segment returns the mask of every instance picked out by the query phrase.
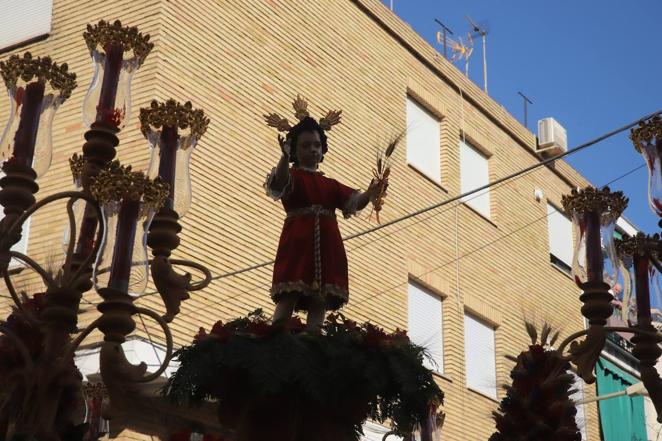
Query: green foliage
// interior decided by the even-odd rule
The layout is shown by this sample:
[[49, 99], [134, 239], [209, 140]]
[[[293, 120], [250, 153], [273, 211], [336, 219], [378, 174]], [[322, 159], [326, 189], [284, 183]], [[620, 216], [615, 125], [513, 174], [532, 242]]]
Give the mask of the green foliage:
[[297, 318], [278, 326], [270, 326], [260, 310], [246, 317], [226, 324], [217, 323], [209, 335], [202, 331], [191, 346], [180, 349], [176, 355], [181, 365], [169, 381], [163, 393], [176, 402], [197, 404], [216, 398], [223, 413], [239, 413], [255, 404], [272, 402], [296, 406], [303, 411], [311, 409], [333, 416], [355, 432], [351, 435], [357, 438], [366, 417], [382, 422], [389, 420], [394, 430], [401, 434], [407, 434], [429, 418], [430, 411], [442, 403], [443, 395], [429, 370], [423, 366], [425, 349], [411, 343], [404, 332], [386, 333], [381, 329], [368, 323], [360, 325], [337, 314], [330, 315], [320, 333], [305, 333], [303, 325]]

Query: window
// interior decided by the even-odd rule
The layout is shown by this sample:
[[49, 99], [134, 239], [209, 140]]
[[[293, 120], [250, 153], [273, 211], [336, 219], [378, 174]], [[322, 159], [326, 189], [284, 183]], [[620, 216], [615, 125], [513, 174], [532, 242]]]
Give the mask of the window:
[[433, 294], [410, 282], [408, 286], [408, 334], [412, 342], [426, 348], [432, 360], [425, 359], [424, 364], [430, 369], [439, 373], [443, 372], [444, 361], [443, 350], [442, 299]]
[[[460, 169], [461, 193], [466, 193], [489, 183], [489, 179], [488, 158], [464, 140], [460, 140]], [[490, 198], [489, 189], [485, 189], [466, 197], [461, 200], [477, 211], [485, 217], [490, 219]]]
[[0, 15], [0, 50], [10, 47], [46, 34], [51, 33], [51, 22], [52, 16], [53, 0], [2, 0], [2, 12]]
[[586, 440], [588, 439], [587, 434], [585, 410], [585, 404], [578, 402], [584, 400], [584, 381], [577, 375], [573, 371], [568, 372], [573, 375], [574, 378], [572, 388], [575, 392], [569, 397], [576, 405], [576, 412], [575, 419], [578, 427], [582, 435], [582, 441]]
[[406, 105], [407, 121], [407, 163], [411, 165], [435, 182], [440, 183], [441, 179], [440, 148], [440, 127], [439, 120], [410, 97], [407, 97]]
[[548, 220], [548, 226], [550, 253], [550, 258], [551, 262], [568, 272], [570, 271], [572, 264], [573, 252], [572, 223], [561, 211], [556, 209], [553, 205], [548, 204], [547, 208]]
[[495, 332], [493, 327], [476, 318], [465, 313], [464, 319], [465, 331], [465, 353], [466, 369], [467, 387], [471, 389], [493, 398], [497, 399], [496, 378]]

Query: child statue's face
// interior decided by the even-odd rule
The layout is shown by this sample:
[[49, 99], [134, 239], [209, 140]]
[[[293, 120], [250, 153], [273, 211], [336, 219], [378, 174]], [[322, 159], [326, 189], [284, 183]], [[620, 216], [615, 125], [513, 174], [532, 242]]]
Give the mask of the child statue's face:
[[316, 168], [322, 158], [322, 146], [320, 136], [316, 130], [299, 134], [296, 147], [296, 155], [299, 165], [308, 168]]

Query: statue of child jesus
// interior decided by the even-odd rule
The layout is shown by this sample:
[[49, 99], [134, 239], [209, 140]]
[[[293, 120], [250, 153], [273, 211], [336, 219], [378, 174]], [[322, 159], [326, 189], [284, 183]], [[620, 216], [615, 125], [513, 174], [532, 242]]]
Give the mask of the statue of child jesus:
[[318, 168], [328, 150], [326, 131], [340, 121], [340, 111], [331, 111], [318, 122], [308, 115], [306, 102], [297, 96], [294, 106], [299, 122], [291, 128], [287, 121], [276, 114], [266, 115], [267, 124], [287, 133], [286, 137], [278, 137], [282, 152], [279, 162], [268, 176], [264, 186], [268, 195], [275, 200], [281, 200], [286, 213], [286, 217], [280, 239], [274, 266], [271, 296], [276, 305], [273, 323], [289, 319], [295, 310], [307, 311], [307, 327], [309, 331], [317, 332], [323, 323], [327, 310], [337, 310], [348, 302], [348, 268], [346, 255], [336, 218], [336, 210], [341, 210], [344, 217], [348, 218], [366, 206], [370, 200], [374, 200], [379, 190], [378, 182], [373, 179], [365, 192], [358, 191], [324, 175]]

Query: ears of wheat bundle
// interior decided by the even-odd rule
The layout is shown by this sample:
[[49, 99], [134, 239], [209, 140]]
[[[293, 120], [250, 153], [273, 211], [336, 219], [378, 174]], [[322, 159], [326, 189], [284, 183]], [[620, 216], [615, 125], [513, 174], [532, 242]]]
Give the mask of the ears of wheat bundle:
[[384, 151], [377, 154], [376, 167], [372, 169], [373, 175], [373, 179], [376, 183], [378, 189], [371, 198], [372, 208], [368, 218], [371, 219], [374, 211], [377, 222], [380, 223], [379, 214], [383, 206], [386, 195], [386, 191], [388, 187], [388, 178], [390, 174], [390, 165], [389, 160], [401, 138], [402, 139], [403, 133], [401, 133], [392, 140]]

